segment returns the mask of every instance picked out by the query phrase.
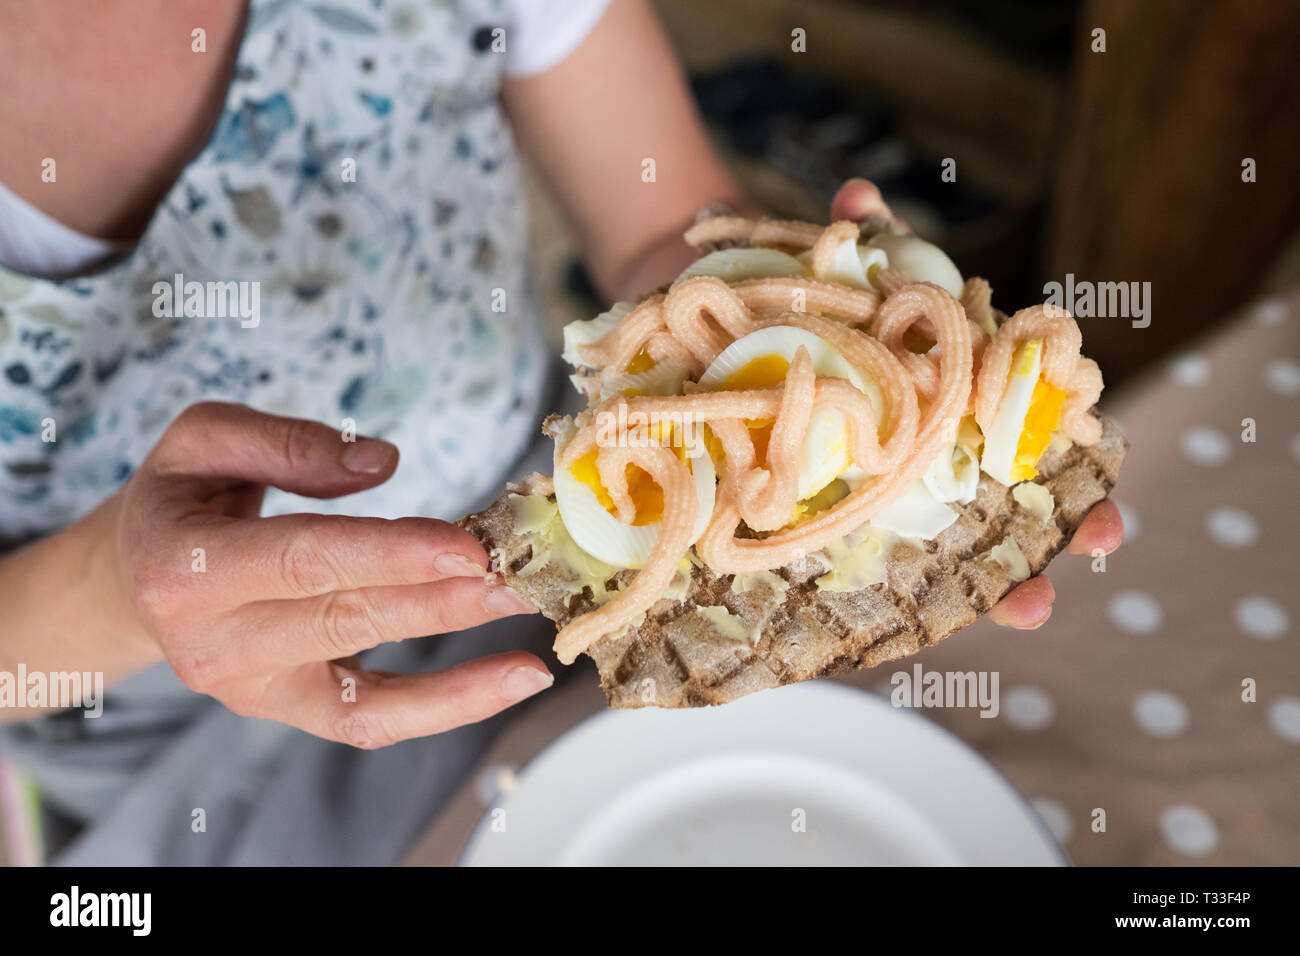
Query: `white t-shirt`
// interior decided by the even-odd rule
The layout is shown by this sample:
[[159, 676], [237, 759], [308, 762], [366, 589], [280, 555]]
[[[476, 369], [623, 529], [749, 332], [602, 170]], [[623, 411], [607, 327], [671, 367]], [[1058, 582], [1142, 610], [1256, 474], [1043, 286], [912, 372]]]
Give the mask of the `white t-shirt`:
[[44, 278], [58, 278], [87, 270], [121, 250], [119, 244], [86, 235], [59, 222], [12, 192], [0, 181], [0, 265], [17, 272]]
[[529, 76], [539, 74], [558, 64], [577, 48], [593, 29], [611, 0], [508, 0], [512, 16], [507, 36], [505, 73], [512, 76]]
[[[0, 183], [0, 266], [20, 273], [43, 278], [59, 278], [84, 272], [126, 250], [129, 244], [92, 237], [68, 227], [27, 202]], [[510, 16], [505, 35], [505, 74], [517, 77], [537, 75], [557, 65], [579, 46], [599, 20], [611, 0], [509, 0]]]

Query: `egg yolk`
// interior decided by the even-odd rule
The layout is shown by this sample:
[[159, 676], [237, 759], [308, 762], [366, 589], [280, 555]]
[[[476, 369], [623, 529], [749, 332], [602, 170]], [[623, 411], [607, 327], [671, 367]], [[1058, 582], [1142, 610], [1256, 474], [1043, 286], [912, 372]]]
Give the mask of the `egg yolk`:
[[789, 360], [778, 354], [770, 354], [757, 357], [727, 377], [723, 385], [724, 390], [742, 390], [772, 388], [780, 385], [784, 382], [790, 366]]
[[[634, 526], [643, 526], [662, 520], [664, 511], [664, 501], [662, 489], [648, 472], [635, 465], [628, 465], [627, 476], [628, 492], [635, 509]], [[600, 478], [597, 462], [598, 449], [594, 449], [576, 460], [570, 468], [572, 475], [593, 491], [599, 504], [612, 514], [616, 514], [612, 498]], [[667, 422], [650, 425], [652, 437], [661, 444], [669, 446], [681, 461], [688, 461], [687, 447], [684, 441], [673, 443], [674, 426]]]
[[[635, 465], [629, 465], [627, 474], [629, 494], [635, 506], [634, 526], [642, 526], [662, 520], [664, 503], [662, 490], [647, 472]], [[596, 461], [598, 450], [594, 450], [577, 459], [571, 467], [572, 475], [594, 492], [600, 505], [612, 514], [615, 510], [612, 499], [600, 479]]]
[[1034, 478], [1037, 474], [1035, 466], [1047, 448], [1052, 434], [1059, 426], [1063, 403], [1066, 396], [1066, 391], [1051, 385], [1040, 378], [1033, 390], [1023, 429], [1020, 435], [1010, 476], [1014, 483]]
[[830, 508], [849, 494], [850, 490], [848, 484], [841, 479], [835, 478], [816, 494], [796, 505], [793, 516], [786, 527], [793, 527], [802, 521]]
[[[723, 390], [745, 390], [777, 387], [784, 382], [790, 366], [789, 360], [778, 354], [770, 354], [757, 357], [727, 377], [722, 386]], [[774, 419], [757, 419], [746, 421], [755, 450], [755, 461], [764, 465], [774, 423]]]
[[650, 356], [647, 350], [643, 346], [629, 362], [626, 370], [628, 374], [638, 374], [648, 371], [656, 364], [654, 359]]
[[958, 430], [958, 443], [968, 446], [977, 452], [982, 448], [984, 441], [983, 435], [973, 415], [966, 415], [959, 421]]

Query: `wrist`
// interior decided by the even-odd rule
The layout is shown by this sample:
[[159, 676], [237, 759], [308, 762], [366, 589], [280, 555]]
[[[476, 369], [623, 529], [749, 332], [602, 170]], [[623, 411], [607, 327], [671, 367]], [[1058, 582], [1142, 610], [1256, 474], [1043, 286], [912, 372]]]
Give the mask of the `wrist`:
[[[697, 252], [684, 242], [682, 236], [694, 221], [693, 214], [691, 219], [681, 223], [670, 231], [653, 238], [640, 247], [617, 272], [604, 291], [611, 301], [635, 301], [657, 288], [674, 280], [682, 270], [697, 258]], [[755, 218], [765, 215], [761, 209], [738, 192], [700, 206], [726, 206], [732, 215]]]
[[121, 494], [112, 496], [79, 521], [15, 554], [7, 573], [13, 576], [16, 595], [15, 620], [20, 626], [6, 652], [27, 663], [29, 669], [103, 672], [106, 685], [163, 659], [161, 651], [139, 622], [125, 585], [118, 556], [116, 528]]
[[99, 648], [111, 655], [113, 670], [126, 674], [154, 664], [163, 659], [161, 650], [139, 618], [133, 601], [128, 566], [122, 554], [118, 526], [123, 494], [119, 492], [106, 500], [90, 514], [69, 529], [69, 559], [78, 562], [84, 583], [79, 603], [91, 634]]

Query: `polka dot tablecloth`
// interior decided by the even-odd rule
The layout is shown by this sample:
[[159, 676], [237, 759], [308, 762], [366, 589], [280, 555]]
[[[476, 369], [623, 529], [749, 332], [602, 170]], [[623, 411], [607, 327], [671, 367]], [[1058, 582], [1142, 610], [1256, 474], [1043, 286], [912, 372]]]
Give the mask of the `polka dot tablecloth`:
[[[1058, 597], [1052, 618], [1037, 631], [1021, 632], [994, 627], [987, 619], [910, 659], [844, 678], [845, 682], [888, 694], [890, 674], [920, 664], [925, 671], [997, 672], [1000, 713], [989, 720], [974, 709], [926, 709], [925, 714], [975, 746], [1024, 795], [1078, 865], [1300, 864], [1300, 602], [1297, 555], [1300, 538], [1300, 293], [1296, 294], [1257, 303], [1201, 347], [1171, 361], [1122, 394], [1106, 394], [1102, 404], [1133, 442], [1114, 494], [1126, 521], [1126, 543], [1096, 571], [1087, 558], [1063, 554], [1049, 567]], [[553, 738], [603, 703], [589, 667], [533, 704], [484, 759], [482, 767], [523, 764]], [[453, 863], [483, 809], [470, 782], [415, 848], [410, 862]], [[1133, 348], [1143, 348], [1143, 330], [1133, 329]]]
[[[902, 665], [943, 671], [990, 670], [999, 672], [1001, 714], [982, 720], [974, 710], [929, 710], [927, 715], [964, 738], [990, 759], [1031, 802], [1078, 865], [1300, 864], [1300, 361], [1300, 293], [1256, 303], [1202, 346], [1172, 360], [1125, 393], [1105, 396], [1103, 406], [1133, 442], [1114, 494], [1127, 528], [1125, 545], [1095, 571], [1087, 559], [1063, 554], [1048, 571], [1058, 591], [1055, 612], [1045, 627], [1029, 633], [1001, 630], [985, 620], [915, 658], [851, 680], [873, 689]], [[1133, 346], [1141, 349], [1142, 330], [1134, 330]]]

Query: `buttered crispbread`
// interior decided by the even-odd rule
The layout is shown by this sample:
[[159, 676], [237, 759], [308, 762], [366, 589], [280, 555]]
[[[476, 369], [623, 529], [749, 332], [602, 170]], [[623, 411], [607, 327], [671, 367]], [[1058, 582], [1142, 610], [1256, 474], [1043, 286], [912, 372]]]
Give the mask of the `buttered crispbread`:
[[[1039, 574], [1068, 541], [1092, 506], [1109, 495], [1128, 445], [1115, 424], [1103, 418], [1102, 440], [1091, 447], [1062, 444], [1048, 451], [1039, 464], [1037, 481], [1051, 493], [1056, 507], [1045, 521], [1015, 500], [1010, 489], [983, 475], [974, 502], [958, 506], [959, 521], [919, 548], [900, 539], [888, 553], [886, 582], [856, 591], [823, 591], [814, 582], [825, 570], [813, 557], [775, 571], [786, 588], [759, 580], [748, 591], [736, 592], [731, 575], [718, 576], [703, 566], [692, 566], [685, 595], [660, 599], [639, 626], [596, 642], [588, 651], [598, 667], [607, 698], [612, 707], [690, 707], [725, 703], [754, 691], [899, 659], [945, 638], [974, 621], [1018, 582], [988, 554], [1009, 536], [1015, 540], [1032, 574]], [[550, 495], [550, 479], [537, 474], [509, 491], [488, 508], [459, 522], [490, 549], [494, 570], [559, 626], [595, 606], [590, 588], [574, 591], [575, 574], [557, 561], [523, 577], [519, 573], [535, 556], [527, 535], [516, 534], [511, 495]], [[727, 634], [697, 608], [724, 607], [748, 633], [758, 632], [755, 644]], [[620, 571], [606, 583], [611, 589], [630, 580], [635, 571]]]
[[[929, 540], [890, 537], [865, 585], [827, 587], [828, 552], [802, 556], [779, 568], [745, 575], [717, 574], [692, 554], [662, 597], [628, 625], [591, 643], [585, 651], [596, 663], [611, 707], [688, 707], [726, 703], [750, 692], [901, 658], [941, 640], [975, 620], [1020, 581], [1041, 572], [1070, 539], [1090, 509], [1111, 492], [1128, 445], [1116, 426], [1093, 411], [1101, 426], [1101, 439], [1085, 447], [1058, 435], [1037, 464], [1036, 488], [1027, 495], [981, 473], [973, 501], [952, 505], [958, 520]], [[571, 542], [557, 516], [552, 479], [534, 474], [482, 511], [459, 522], [490, 549], [493, 569], [560, 628], [624, 592], [639, 573], [593, 562]], [[750, 245], [747, 239], [728, 237], [732, 224], [749, 231], [752, 221], [718, 218], [714, 238], [696, 243], [701, 253]], [[820, 228], [801, 223], [776, 223], [768, 230], [778, 239], [800, 240]], [[586, 392], [596, 370], [578, 367], [573, 382]], [[569, 419], [552, 418], [545, 431], [558, 438], [570, 427]], [[1007, 317], [989, 306], [986, 284], [982, 310], [1000, 327]], [[559, 543], [537, 529], [547, 519]]]

